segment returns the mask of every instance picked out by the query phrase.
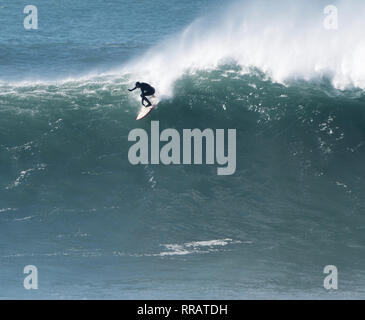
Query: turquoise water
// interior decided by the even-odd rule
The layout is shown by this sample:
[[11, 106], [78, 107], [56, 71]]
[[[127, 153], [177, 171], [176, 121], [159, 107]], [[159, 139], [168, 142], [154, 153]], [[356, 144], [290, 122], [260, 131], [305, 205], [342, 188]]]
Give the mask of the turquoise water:
[[[0, 37], [0, 298], [102, 299], [113, 298], [133, 299], [290, 298], [364, 298], [364, 245], [365, 108], [363, 51], [357, 38], [358, 22], [351, 0], [342, 10], [353, 14], [352, 22], [331, 39], [331, 43], [346, 41], [353, 55], [337, 44], [328, 51], [322, 51], [322, 30], [315, 35], [312, 29], [322, 13], [320, 0], [305, 6], [299, 1], [288, 10], [268, 5], [265, 1], [226, 3], [215, 1], [92, 1], [34, 1], [39, 13], [39, 30], [23, 30], [24, 3], [15, 0], [0, 6], [5, 22]], [[217, 176], [216, 166], [158, 165], [132, 166], [128, 160], [128, 133], [135, 128], [150, 129], [150, 120], [159, 120], [161, 128], [237, 129], [237, 170], [233, 176]], [[127, 91], [137, 80], [150, 82], [155, 86], [161, 99], [157, 109], [144, 121], [134, 121], [139, 107], [138, 95]], [[339, 290], [330, 292], [323, 288], [323, 267], [336, 264], [339, 271]], [[39, 270], [39, 289], [28, 291], [23, 288], [23, 267], [34, 264]], [[298, 24], [297, 13], [312, 16], [309, 25]], [[271, 19], [264, 27], [254, 19], [268, 15]], [[309, 28], [313, 37], [310, 41], [305, 35]], [[302, 43], [302, 50], [296, 50], [297, 41]], [[281, 13], [287, 17], [283, 25]]]

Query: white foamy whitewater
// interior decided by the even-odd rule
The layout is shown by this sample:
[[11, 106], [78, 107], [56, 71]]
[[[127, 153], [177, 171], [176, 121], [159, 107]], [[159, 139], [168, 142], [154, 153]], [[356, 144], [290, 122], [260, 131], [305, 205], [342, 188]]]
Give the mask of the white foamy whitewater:
[[[183, 73], [212, 68], [222, 63], [233, 62], [238, 64], [245, 73], [252, 67], [262, 70], [274, 81], [284, 83], [288, 80], [297, 79], [309, 80], [326, 77], [332, 82], [333, 86], [339, 89], [352, 88], [365, 88], [365, 21], [363, 17], [365, 12], [365, 2], [353, 0], [333, 1], [331, 4], [336, 10], [326, 8], [330, 3], [320, 0], [293, 1], [285, 0], [271, 1], [267, 0], [235, 1], [224, 11], [198, 19], [179, 34], [173, 36], [152, 48], [142, 56], [124, 65], [121, 72], [131, 74], [136, 78], [142, 78], [156, 86], [162, 95], [172, 96], [173, 84]], [[337, 19], [337, 29], [327, 28], [328, 19]]]

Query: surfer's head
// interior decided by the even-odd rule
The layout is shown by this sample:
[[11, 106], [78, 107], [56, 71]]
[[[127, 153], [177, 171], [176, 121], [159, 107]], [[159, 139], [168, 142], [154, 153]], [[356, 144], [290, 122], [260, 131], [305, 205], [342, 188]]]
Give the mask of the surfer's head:
[[140, 82], [136, 82], [135, 85], [138, 89], [140, 86]]

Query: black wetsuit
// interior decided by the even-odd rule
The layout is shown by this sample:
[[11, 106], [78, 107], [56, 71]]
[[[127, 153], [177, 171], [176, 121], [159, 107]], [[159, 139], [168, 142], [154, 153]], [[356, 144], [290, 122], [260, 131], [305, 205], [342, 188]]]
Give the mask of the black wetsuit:
[[148, 105], [144, 107], [148, 107], [152, 105], [150, 101], [145, 97], [148, 96], [154, 95], [155, 91], [155, 90], [153, 87], [146, 83], [139, 83], [139, 85], [132, 89], [129, 89], [129, 91], [132, 91], [138, 88], [142, 90], [141, 91], [142, 105], [144, 105], [143, 101], [147, 101]]

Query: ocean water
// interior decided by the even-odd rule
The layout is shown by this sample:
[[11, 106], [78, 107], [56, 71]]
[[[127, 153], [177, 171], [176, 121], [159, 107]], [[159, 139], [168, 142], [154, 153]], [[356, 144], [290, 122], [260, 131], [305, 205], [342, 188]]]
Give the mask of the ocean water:
[[[326, 30], [323, 25], [325, 1], [249, 1], [181, 0], [131, 1], [127, 0], [31, 1], [38, 9], [38, 30], [25, 30], [23, 25], [25, 1], [1, 1], [0, 65], [0, 299], [7, 299], [292, 299], [365, 299], [365, 215], [365, 43], [363, 38], [365, 5], [360, 1], [334, 1], [340, 17], [338, 30]], [[128, 160], [128, 133], [135, 128], [149, 129], [152, 120], [159, 120], [161, 128], [237, 129], [237, 169], [233, 176], [218, 176], [213, 165], [131, 165]], [[155, 86], [161, 102], [145, 121], [134, 121], [140, 106], [139, 95], [127, 91], [137, 81], [145, 81]], [[23, 269], [28, 264], [38, 268], [38, 290], [25, 290]], [[323, 286], [327, 264], [338, 267], [338, 290], [327, 291]]]

